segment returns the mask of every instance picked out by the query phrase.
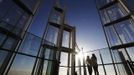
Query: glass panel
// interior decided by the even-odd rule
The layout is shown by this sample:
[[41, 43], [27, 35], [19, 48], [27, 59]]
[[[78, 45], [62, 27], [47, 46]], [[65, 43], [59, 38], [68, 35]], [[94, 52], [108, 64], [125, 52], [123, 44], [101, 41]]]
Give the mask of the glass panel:
[[67, 31], [63, 31], [63, 37], [62, 42], [62, 46], [65, 47], [69, 48], [69, 43], [70, 39], [68, 38], [70, 37], [69, 34], [71, 34]]
[[111, 20], [112, 21], [117, 20], [117, 19], [122, 17], [126, 15], [126, 13], [123, 8], [121, 8], [120, 7], [123, 7], [120, 5], [121, 6], [119, 7], [119, 4], [117, 5], [118, 4], [112, 6], [108, 8], [107, 7], [107, 12]]
[[114, 26], [110, 26], [105, 28], [108, 39], [109, 42], [111, 46], [113, 46], [121, 44], [121, 43], [118, 37], [117, 36], [117, 35], [113, 27]]
[[84, 70], [82, 66], [81, 71], [81, 75], [84, 75]]
[[13, 33], [17, 34], [18, 36], [18, 34], [21, 35], [20, 33], [22, 32], [26, 25], [27, 20], [28, 22], [29, 16], [26, 12], [23, 16], [22, 15], [19, 21], [18, 21], [14, 30], [13, 29]]
[[60, 24], [61, 18], [61, 12], [57, 11], [58, 10], [53, 10], [51, 16], [50, 17], [50, 21], [55, 23]]
[[134, 62], [134, 47], [131, 47], [127, 48], [127, 51], [132, 61]]
[[60, 67], [59, 70], [59, 75], [67, 75], [67, 68], [63, 67]]
[[7, 36], [1, 33], [0, 34], [0, 46], [2, 44], [6, 37]]
[[122, 62], [120, 57], [119, 54], [118, 50], [112, 50], [112, 55], [115, 63]]
[[0, 21], [0, 27], [5, 29], [9, 31], [12, 31], [14, 27], [13, 25], [6, 23], [8, 22]]
[[12, 24], [9, 26], [14, 26], [20, 18], [23, 13], [24, 13], [22, 9], [21, 9], [16, 5], [15, 5], [10, 9], [9, 10], [6, 16], [4, 16], [3, 21], [4, 21], [9, 24]]
[[[72, 48], [73, 40], [73, 36], [71, 35], [73, 35], [71, 31], [70, 33], [70, 37], [69, 35], [70, 39], [70, 47], [68, 48]], [[76, 49], [76, 48], [75, 47], [75, 49]]]
[[104, 10], [100, 12], [101, 14], [100, 13], [103, 23], [105, 24], [110, 22], [110, 18], [107, 13], [106, 10]]
[[31, 75], [31, 74], [35, 60], [34, 58], [22, 55], [17, 55], [8, 73], [8, 75]]
[[38, 3], [40, 0], [20, 0], [32, 11], [33, 11], [35, 7]]
[[[13, 0], [11, 3], [11, 0], [7, 0], [9, 1], [5, 0], [4, 1], [2, 0], [2, 4], [0, 6], [0, 10], [4, 10], [1, 12], [0, 13], [0, 19], [1, 17], [2, 19], [0, 22], [0, 27], [4, 28], [16, 34], [20, 34], [20, 31], [22, 31], [22, 27], [23, 28], [25, 24], [23, 24], [27, 21], [28, 17], [28, 14], [24, 14], [24, 12], [20, 7], [13, 3]], [[1, 16], [1, 14], [3, 14], [2, 17]]]
[[8, 52], [0, 50], [0, 69], [2, 65], [8, 53]]
[[61, 61], [60, 66], [68, 66], [68, 53], [62, 52], [61, 51], [60, 61], [60, 63]]
[[125, 16], [127, 14], [125, 10], [124, 10], [120, 4], [116, 4], [112, 6], [105, 9], [101, 11], [101, 16], [104, 24], [109, 23], [111, 21], [113, 21]]
[[[18, 24], [19, 24], [19, 26], [22, 26], [20, 25], [20, 21], [23, 22], [23, 20], [22, 20], [22, 16], [24, 14], [23, 10], [18, 7], [17, 5], [14, 4], [14, 5], [12, 5], [12, 7], [10, 9], [8, 9], [8, 13], [7, 13], [2, 17], [2, 21], [0, 21], [0, 27], [4, 28], [16, 34], [18, 34], [19, 33], [19, 35], [21, 30], [20, 28], [18, 28], [18, 26], [16, 27], [15, 26]], [[23, 24], [23, 27], [25, 24]], [[15, 30], [13, 30], [14, 28]], [[19, 20], [21, 20], [19, 21]]]
[[107, 49], [104, 49], [100, 50], [101, 54], [104, 64], [108, 63], [112, 63], [112, 59], [111, 58], [109, 49], [105, 48]]
[[[71, 75], [71, 68], [69, 68], [69, 75]], [[78, 75], [79, 75], [78, 71], [77, 74]]]
[[46, 75], [53, 75], [51, 74], [52, 72], [51, 73], [52, 69], [52, 61], [48, 61], [47, 72], [46, 70]]
[[48, 59], [55, 60], [57, 56], [56, 54], [58, 53], [54, 50], [53, 50], [46, 48], [45, 51], [45, 56], [44, 54], [45, 59]]
[[115, 0], [96, 0], [97, 2], [98, 7], [101, 7], [108, 3], [112, 2], [113, 1]]
[[46, 74], [48, 63], [48, 61], [47, 60], [43, 60], [46, 62], [44, 62], [43, 73], [42, 75], [48, 75]]
[[[99, 75], [105, 75], [104, 71], [103, 66], [98, 66], [98, 69]], [[107, 75], [108, 75], [108, 74], [107, 73]]]
[[0, 0], [0, 10], [3, 10], [1, 11], [0, 12], [0, 19], [5, 16], [5, 15], [11, 6], [12, 5], [12, 1], [11, 3], [12, 0]]
[[126, 20], [126, 21], [121, 22], [116, 25], [115, 26], [116, 29], [121, 39], [122, 39], [123, 43], [134, 42], [134, 29], [133, 22], [132, 24], [130, 20]]
[[113, 65], [105, 65], [105, 67], [107, 75], [115, 75], [115, 71]]
[[52, 45], [54, 44], [55, 46], [57, 42], [58, 32], [58, 28], [55, 27], [51, 25], [49, 25], [48, 32], [47, 31], [46, 41], [50, 42], [51, 44], [49, 45], [53, 44]]
[[51, 50], [47, 48], [45, 50], [45, 57], [44, 55], [45, 59], [51, 59], [49, 58]]
[[15, 42], [16, 44], [16, 40], [13, 38], [9, 37], [4, 44], [2, 48], [10, 50], [14, 48], [16, 46]]
[[[88, 69], [86, 65], [86, 71], [87, 75], [90, 75]], [[92, 72], [92, 74], [93, 74], [93, 73]]]
[[115, 64], [116, 66], [117, 74], [120, 75], [127, 75], [126, 71], [123, 65], [121, 64]]
[[[129, 60], [129, 58], [126, 52], [125, 49], [122, 48], [122, 49], [118, 49], [120, 53], [121, 52], [123, 54], [123, 57], [122, 56], [120, 56], [123, 59], [124, 58], [125, 60]], [[124, 61], [124, 60], [123, 61]]]
[[19, 49], [19, 52], [23, 52], [24, 53], [33, 55], [37, 55], [41, 42], [41, 38], [29, 33], [27, 33], [26, 36], [23, 41]]

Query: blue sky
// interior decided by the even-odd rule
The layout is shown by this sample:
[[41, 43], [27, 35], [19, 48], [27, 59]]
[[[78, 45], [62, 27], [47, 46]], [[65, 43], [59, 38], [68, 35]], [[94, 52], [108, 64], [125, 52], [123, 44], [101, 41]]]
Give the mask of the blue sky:
[[[71, 25], [76, 27], [76, 40], [80, 48], [83, 47], [84, 51], [95, 50], [93, 49], [98, 49], [102, 48], [107, 47], [105, 40], [104, 34], [102, 28], [100, 20], [96, 9], [94, 0], [61, 0], [62, 5], [65, 5], [67, 7], [66, 14], [66, 22]], [[45, 26], [47, 22], [48, 16], [52, 7], [52, 4], [53, 6], [55, 0], [44, 0], [44, 1], [41, 6], [42, 6], [37, 13], [33, 22], [30, 29], [29, 28], [29, 32], [31, 32], [39, 36], [42, 36]]]

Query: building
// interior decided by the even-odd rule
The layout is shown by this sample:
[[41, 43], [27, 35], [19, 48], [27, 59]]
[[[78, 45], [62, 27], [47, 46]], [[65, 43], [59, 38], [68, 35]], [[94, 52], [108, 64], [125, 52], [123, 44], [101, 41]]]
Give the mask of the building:
[[[106, 38], [107, 42], [110, 52], [110, 54], [112, 58], [112, 63], [108, 63], [112, 65], [113, 65], [114, 73], [111, 75], [134, 75], [134, 43], [134, 11], [134, 4], [133, 6], [134, 1], [132, 0], [96, 0], [96, 2], [97, 8], [99, 13], [103, 28]], [[109, 75], [108, 73], [107, 75]]]
[[[50, 13], [50, 14], [46, 28], [45, 33], [44, 31], [43, 37], [39, 37], [27, 31], [29, 29], [31, 22], [32, 22], [35, 15], [42, 2], [42, 0], [0, 0], [0, 75], [59, 75], [57, 74], [62, 75], [63, 73], [67, 75], [72, 75], [74, 74], [75, 66], [74, 62], [75, 42], [75, 27], [73, 27], [69, 25], [64, 23], [64, 16], [65, 12], [64, 12], [63, 8], [60, 8], [58, 2], [54, 5]], [[61, 71], [65, 70], [64, 71], [64, 72]]]
[[[21, 66], [16, 67], [17, 61], [19, 65], [19, 59], [22, 59], [22, 60], [20, 60], [25, 62], [23, 63], [27, 63], [29, 61], [33, 60], [32, 58], [24, 55], [18, 54], [19, 48], [22, 42], [22, 40], [27, 33], [26, 33], [32, 20], [37, 9], [40, 4], [41, 1], [40, 0], [36, 1], [30, 1], [31, 3], [31, 5], [29, 5], [29, 1], [17, 0], [1, 0], [0, 3], [0, 35], [0, 75], [6, 75], [4, 74], [13, 75], [17, 75], [20, 70], [22, 69], [21, 73], [26, 72], [26, 75], [28, 75], [29, 74], [31, 70], [28, 71], [24, 69], [27, 65], [23, 66], [23, 68], [20, 68]], [[23, 59], [23, 58], [27, 57], [24, 61]], [[33, 64], [32, 62], [31, 65]], [[31, 68], [33, 67], [28, 67]], [[21, 50], [20, 51], [21, 53]]]

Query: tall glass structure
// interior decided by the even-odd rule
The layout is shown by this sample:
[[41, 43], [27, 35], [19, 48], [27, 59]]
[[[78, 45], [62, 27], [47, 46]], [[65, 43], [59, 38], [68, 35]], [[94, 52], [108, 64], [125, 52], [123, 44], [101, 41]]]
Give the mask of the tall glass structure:
[[28, 32], [28, 29], [30, 29], [30, 26], [38, 10], [43, 1], [41, 0], [0, 0], [0, 75], [72, 75], [74, 74], [75, 66], [75, 60], [74, 62], [75, 53], [74, 55], [75, 49], [75, 27], [73, 27], [69, 25], [64, 23], [65, 15], [64, 9], [60, 7], [59, 3], [58, 2], [52, 7], [44, 33], [42, 37], [36, 36], [35, 34]]
[[[133, 75], [134, 73], [134, 61], [133, 59], [134, 55], [131, 54], [134, 54], [134, 17], [133, 13], [134, 7], [133, 3], [134, 1], [132, 0], [96, 0], [96, 3], [97, 7], [100, 17], [104, 31], [108, 45], [110, 52], [111, 60], [113, 67], [114, 71], [114, 75]], [[121, 65], [124, 69], [124, 71], [121, 67], [120, 69]], [[126, 73], [123, 73], [124, 72]]]
[[[35, 59], [36, 58], [30, 57], [26, 54], [36, 55], [36, 53], [35, 52], [38, 47], [36, 45], [35, 48], [29, 48], [31, 47], [30, 45], [31, 41], [29, 39], [33, 40], [39, 38], [34, 37], [28, 33], [26, 33], [38, 7], [40, 4], [41, 0], [27, 0], [29, 1], [23, 0], [0, 0], [0, 75], [29, 75], [32, 71], [33, 66]], [[25, 43], [27, 41], [28, 39], [28, 43]], [[26, 66], [30, 65], [29, 66], [29, 67]], [[30, 36], [29, 38], [27, 37]], [[38, 41], [40, 40], [35, 40]], [[25, 45], [27, 44], [27, 46]], [[23, 45], [23, 49], [22, 47]], [[26, 40], [23, 40], [24, 39]], [[28, 48], [25, 48], [26, 47]]]
[[[75, 27], [69, 26], [69, 25], [64, 23], [65, 16], [65, 12], [63, 8], [61, 8], [58, 2], [57, 2], [52, 9], [50, 14], [46, 28], [46, 30], [44, 34], [43, 39], [45, 39], [43, 43], [42, 41], [43, 48], [42, 46], [40, 57], [44, 58], [44, 60], [41, 60], [39, 58], [38, 62], [40, 62], [38, 65], [41, 67], [43, 66], [41, 66], [43, 63], [45, 65], [44, 70], [46, 69], [45, 73], [43, 74], [46, 75], [74, 75], [75, 67], [75, 63], [74, 58], [75, 60], [75, 53], [74, 55], [75, 49]], [[40, 61], [45, 61], [41, 64], [40, 63], [42, 62]], [[41, 70], [39, 69], [38, 69], [39, 71]]]

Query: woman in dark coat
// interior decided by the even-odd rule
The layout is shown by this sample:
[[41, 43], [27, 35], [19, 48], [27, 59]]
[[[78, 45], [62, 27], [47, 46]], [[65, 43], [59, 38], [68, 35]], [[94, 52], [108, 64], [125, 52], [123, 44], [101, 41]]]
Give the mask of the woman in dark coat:
[[93, 55], [92, 53], [91, 62], [92, 60], [92, 64], [94, 71], [95, 75], [99, 75], [98, 69], [97, 58], [94, 53]]

